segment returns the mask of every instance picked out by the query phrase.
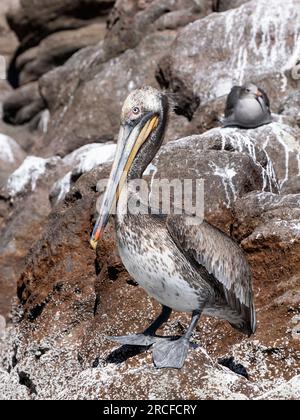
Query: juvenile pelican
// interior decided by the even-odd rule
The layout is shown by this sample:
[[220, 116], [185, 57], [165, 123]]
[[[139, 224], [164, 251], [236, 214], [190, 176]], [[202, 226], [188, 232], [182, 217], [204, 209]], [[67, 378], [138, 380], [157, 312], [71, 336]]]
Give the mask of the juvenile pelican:
[[256, 128], [260, 126], [268, 124], [272, 122], [269, 99], [265, 91], [251, 83], [245, 86], [234, 86], [228, 96], [225, 111], [224, 127], [236, 126], [243, 128]]
[[[162, 312], [155, 322], [141, 334], [108, 338], [114, 341], [125, 345], [153, 346], [153, 356], [155, 367], [181, 368], [185, 361], [190, 343], [190, 339], [202, 313], [226, 320], [236, 329], [250, 336], [255, 332], [256, 324], [250, 270], [242, 251], [236, 243], [216, 228], [205, 222], [198, 224], [190, 224], [192, 216], [186, 215], [170, 215], [160, 216], [148, 214], [124, 214], [122, 201], [119, 197], [127, 177], [128, 182], [140, 178], [157, 153], [162, 143], [168, 117], [169, 107], [167, 97], [162, 93], [150, 87], [145, 87], [131, 93], [124, 104], [121, 117], [121, 126], [115, 159], [100, 213], [91, 240], [94, 250], [108, 222], [112, 207], [117, 201], [117, 209], [115, 223], [117, 240], [120, 256], [129, 273], [151, 297], [155, 298], [162, 306]], [[156, 332], [170, 316], [172, 310], [192, 313], [192, 322], [183, 337], [177, 339], [156, 336]]]

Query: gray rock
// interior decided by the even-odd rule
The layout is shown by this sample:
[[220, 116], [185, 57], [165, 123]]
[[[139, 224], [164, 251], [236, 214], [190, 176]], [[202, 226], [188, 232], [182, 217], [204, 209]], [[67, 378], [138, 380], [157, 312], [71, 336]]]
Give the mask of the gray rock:
[[279, 112], [280, 112], [280, 115], [286, 116], [291, 118], [294, 120], [294, 124], [299, 126], [300, 128], [300, 92], [296, 91], [295, 91], [281, 104]]
[[45, 107], [45, 103], [43, 99], [40, 94], [38, 84], [37, 82], [32, 82], [17, 89], [4, 101], [3, 108], [3, 115], [5, 122], [18, 125], [26, 123], [40, 113]]
[[230, 226], [234, 217], [232, 211], [235, 201], [251, 191], [271, 191], [278, 192], [278, 186], [272, 163], [265, 152], [245, 133], [229, 129], [214, 129], [202, 135], [196, 135], [166, 144], [153, 163], [156, 168], [154, 179], [166, 179], [170, 181], [177, 179], [200, 179], [204, 180], [204, 187], [205, 217], [211, 222], [227, 233], [230, 233]]
[[[86, 144], [91, 143], [113, 141], [119, 129], [119, 116], [123, 101], [130, 91], [145, 84], [156, 86], [155, 73], [157, 62], [171, 44], [176, 34], [172, 32], [160, 32], [147, 36], [136, 49], [130, 50], [100, 66], [93, 65], [93, 58], [101, 54], [101, 44], [97, 47], [81, 51], [64, 66], [44, 76], [41, 81], [41, 93], [50, 107], [51, 115], [51, 122], [43, 146], [37, 152], [50, 157], [55, 153], [63, 156]], [[65, 80], [64, 86], [61, 85], [61, 80]], [[87, 54], [86, 60], [83, 55]]]
[[[5, 61], [5, 66], [7, 70], [11, 59], [14, 53], [18, 46], [18, 41], [16, 36], [13, 31], [9, 27], [6, 18], [6, 14], [11, 10], [15, 10], [19, 4], [19, 0], [1, 0], [0, 9], [0, 53], [1, 57], [3, 57]], [[2, 69], [0, 67], [0, 80], [1, 78]]]
[[[178, 106], [179, 112], [191, 118], [199, 104], [205, 105], [210, 101], [229, 93], [232, 86], [236, 84], [240, 85], [248, 81], [252, 81], [266, 90], [271, 100], [273, 111], [277, 111], [281, 100], [290, 94], [299, 82], [292, 79], [291, 72], [298, 60], [297, 48], [300, 28], [300, 14], [297, 0], [289, 0], [285, 2], [271, 2], [267, 0], [260, 0], [247, 2], [239, 8], [220, 14], [213, 14], [202, 20], [197, 21], [189, 25], [182, 30], [169, 51], [160, 63], [160, 81], [161, 85], [180, 95]], [[293, 21], [293, 25], [288, 24]]]
[[283, 186], [281, 190], [281, 194], [283, 195], [294, 194], [300, 194], [300, 176], [295, 176], [288, 180]]
[[[262, 280], [268, 278], [271, 284], [276, 284], [273, 294], [278, 299], [277, 303], [279, 308], [281, 304], [280, 300], [282, 296], [287, 290], [291, 293], [290, 297], [299, 290], [299, 285], [298, 281], [291, 282], [294, 275], [298, 278], [300, 270], [300, 194], [288, 195], [283, 196], [270, 193], [257, 193], [253, 192], [237, 201], [234, 210], [236, 219], [234, 225], [233, 233], [237, 240], [241, 241], [241, 244], [248, 255], [250, 262], [255, 269], [255, 280], [259, 285]], [[296, 309], [296, 307], [290, 299], [290, 304]]]
[[35, 1], [29, 0], [22, 0], [19, 8], [9, 13], [8, 16], [9, 24], [21, 41], [23, 49], [29, 46], [36, 45], [49, 34], [63, 30], [74, 29], [87, 25], [91, 23], [104, 20], [114, 3], [114, 0], [64, 0], [60, 1], [54, 0], [39, 0]]
[[103, 23], [96, 23], [85, 27], [73, 30], [56, 32], [45, 39], [36, 47], [27, 50], [22, 54], [17, 57], [16, 64], [16, 68], [19, 73], [19, 82], [21, 85], [30, 82], [38, 80], [42, 75], [65, 63], [74, 53], [83, 48], [97, 43], [103, 39], [106, 31], [106, 25]]

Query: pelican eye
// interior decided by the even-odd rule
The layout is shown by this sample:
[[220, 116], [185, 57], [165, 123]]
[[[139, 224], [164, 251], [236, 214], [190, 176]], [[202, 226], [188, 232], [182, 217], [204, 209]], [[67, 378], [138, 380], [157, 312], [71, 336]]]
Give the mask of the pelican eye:
[[133, 114], [135, 115], [139, 115], [140, 113], [140, 108], [138, 107], [134, 107], [132, 110]]

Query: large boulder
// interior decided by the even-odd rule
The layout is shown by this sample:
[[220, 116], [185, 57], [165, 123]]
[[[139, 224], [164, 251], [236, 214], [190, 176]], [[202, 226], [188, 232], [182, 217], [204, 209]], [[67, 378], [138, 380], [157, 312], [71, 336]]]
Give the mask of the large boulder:
[[[1, 0], [0, 9], [0, 54], [2, 59], [4, 57], [5, 67], [8, 67], [10, 59], [11, 59], [18, 45], [18, 41], [16, 36], [13, 31], [9, 27], [6, 18], [6, 14], [10, 11], [15, 10], [19, 4], [19, 0]], [[2, 70], [0, 67], [0, 81], [1, 79]], [[4, 65], [0, 61], [0, 66]]]
[[[209, 131], [202, 135], [196, 135], [168, 143], [160, 152], [154, 162], [155, 170], [153, 179], [166, 179], [170, 181], [177, 179], [202, 179], [204, 184], [205, 217], [225, 232], [229, 233], [233, 219], [232, 209], [236, 200], [252, 191], [273, 191], [278, 192], [278, 185], [273, 166], [266, 152], [259, 147], [249, 132], [232, 129], [221, 129], [217, 128]], [[263, 130], [260, 135], [263, 137]]]
[[119, 54], [127, 49], [136, 47], [145, 36], [158, 30], [174, 30], [179, 29], [184, 26], [193, 21], [203, 17], [212, 12], [212, 5], [210, 0], [178, 0], [174, 2], [173, 0], [165, 0], [162, 2], [159, 0], [140, 1], [136, 0], [118, 0], [108, 18], [108, 31], [106, 39], [106, 48], [107, 52], [111, 57]]
[[11, 309], [11, 301], [16, 295], [16, 283], [18, 278], [24, 267], [24, 259], [33, 243], [38, 239], [43, 230], [43, 224], [51, 209], [48, 197], [49, 193], [49, 188], [57, 177], [58, 165], [58, 158], [53, 158], [46, 160], [35, 157], [27, 157], [22, 164], [8, 179], [1, 191], [0, 201], [0, 313], [5, 316], [8, 315]]
[[[127, 51], [118, 57], [105, 63], [98, 68], [93, 66], [93, 57], [97, 57], [98, 50], [101, 46], [93, 48], [86, 59], [83, 59], [84, 50], [74, 57], [64, 66], [44, 76], [41, 81], [41, 91], [51, 111], [51, 122], [43, 146], [38, 152], [50, 157], [54, 152], [63, 156], [88, 143], [113, 141], [119, 129], [119, 117], [123, 101], [129, 91], [145, 84], [157, 86], [155, 78], [155, 68], [165, 49], [169, 47], [174, 39], [176, 33], [162, 32], [150, 35], [144, 39], [136, 49]], [[63, 87], [61, 84], [62, 79], [67, 80]]]
[[162, 60], [158, 74], [161, 85], [171, 90], [179, 95], [178, 111], [191, 118], [198, 106], [228, 93], [234, 84], [240, 84], [251, 81], [265, 88], [271, 99], [273, 110], [277, 111], [284, 97], [289, 95], [293, 89], [299, 89], [299, 81], [292, 77], [294, 67], [298, 61], [298, 47], [300, 32], [300, 16], [298, 0], [289, 0], [285, 2], [271, 2], [267, 0], [254, 0], [246, 3], [239, 8], [219, 14], [214, 14], [190, 24], [181, 31], [172, 47]]
[[[256, 280], [265, 284], [269, 281], [274, 285], [274, 295], [279, 291], [275, 288], [284, 278], [286, 286], [282, 288], [283, 293], [289, 291], [292, 295], [292, 290], [297, 291], [299, 287], [297, 279], [300, 271], [300, 194], [292, 194], [284, 196], [265, 192], [266, 193], [252, 193], [238, 200], [234, 208], [235, 217], [234, 232], [235, 237], [240, 241], [244, 249], [249, 255], [249, 259], [256, 268], [255, 272], [257, 277]], [[295, 312], [300, 301], [295, 304]]]
[[16, 68], [19, 74], [19, 82], [21, 85], [30, 82], [38, 80], [42, 75], [65, 63], [74, 53], [83, 48], [100, 42], [104, 37], [106, 30], [106, 25], [103, 23], [96, 23], [85, 27], [73, 30], [63, 31], [57, 32], [49, 36], [41, 42], [38, 46], [27, 50], [22, 54], [19, 55], [16, 60]]
[[[256, 280], [255, 289], [259, 326], [257, 336], [250, 340], [244, 338], [221, 322], [203, 319], [194, 336], [195, 341], [208, 350], [210, 358], [201, 347], [190, 351], [187, 363], [183, 369], [175, 372], [167, 370], [157, 371], [152, 367], [151, 351], [142, 353], [137, 349], [119, 349], [105, 339], [105, 335], [114, 335], [140, 331], [153, 319], [160, 308], [130, 278], [124, 269], [115, 250], [112, 232], [109, 228], [99, 245], [96, 259], [89, 245], [89, 239], [97, 197], [96, 186], [99, 179], [106, 178], [109, 172], [109, 166], [83, 175], [71, 190], [63, 203], [51, 213], [41, 240], [37, 242], [28, 255], [25, 269], [18, 283], [18, 293], [23, 308], [17, 329], [0, 347], [1, 352], [15, 357], [3, 357], [3, 369], [11, 373], [4, 376], [4, 383], [0, 389], [9, 399], [26, 391], [17, 387], [14, 393], [12, 387], [18, 380], [27, 387], [27, 395], [29, 399], [57, 398], [62, 399], [170, 398], [227, 399], [270, 399], [273, 394], [290, 400], [297, 392], [297, 359], [300, 341], [294, 340], [291, 333], [285, 334], [289, 327], [292, 331], [294, 313], [282, 304], [270, 304], [268, 293], [274, 298], [280, 298], [287, 283], [278, 281], [278, 287], [273, 291], [271, 282], [273, 273], [265, 273], [264, 284], [264, 293], [258, 293], [262, 285]], [[166, 334], [181, 334], [188, 324], [189, 316], [175, 314], [162, 332]], [[251, 382], [215, 364], [218, 359], [222, 359], [222, 364], [235, 371], [251, 377]], [[282, 383], [288, 384], [288, 392], [284, 395], [278, 390]], [[261, 269], [253, 264], [255, 279]], [[277, 317], [278, 307], [284, 316]], [[188, 379], [192, 370], [192, 384]]]
[[37, 82], [33, 82], [16, 89], [5, 101], [3, 107], [3, 117], [6, 122], [13, 124], [23, 124], [29, 121], [41, 112], [45, 108], [45, 104], [43, 99], [40, 94], [39, 87]]
[[[0, 123], [0, 131], [15, 139], [34, 156], [26, 156], [14, 142], [9, 141], [10, 150], [2, 148], [3, 162], [7, 164], [12, 151], [19, 167], [8, 167], [0, 194], [0, 397], [7, 399], [146, 399], [288, 399], [299, 398], [299, 298], [300, 265], [299, 113], [298, 0], [278, 1], [219, 1], [218, 10], [237, 8], [208, 16], [212, 10], [212, 0], [122, 0], [114, 2], [97, 0], [22, 0], [19, 11], [10, 15], [10, 21], [18, 33], [22, 44], [12, 64], [10, 76], [18, 76], [21, 83], [37, 80], [21, 87], [4, 104], [6, 120], [14, 124], [23, 123], [20, 138], [16, 127]], [[107, 179], [115, 149], [121, 105], [129, 92], [143, 84], [157, 85], [166, 87], [176, 115], [172, 113], [164, 147], [144, 176], [152, 187], [158, 179], [204, 179], [204, 211], [206, 219], [232, 237], [244, 250], [252, 269], [258, 321], [257, 333], [252, 339], [244, 338], [224, 322], [203, 317], [194, 334], [195, 342], [203, 347], [190, 351], [187, 363], [181, 371], [157, 370], [152, 367], [151, 350], [141, 353], [141, 349], [121, 349], [106, 340], [104, 336], [139, 332], [155, 318], [160, 306], [149, 298], [125, 270], [116, 249], [113, 225], [109, 226], [95, 253], [90, 248], [89, 241], [101, 197], [99, 180]], [[250, 79], [266, 88], [271, 98], [273, 110], [280, 114], [271, 125], [252, 130], [214, 128], [219, 122], [230, 85]], [[170, 335], [182, 334], [190, 322], [189, 315], [175, 313], [161, 332]], [[109, 12], [106, 36], [102, 31], [99, 44], [92, 45], [98, 34], [96, 28], [103, 30]], [[1, 103], [10, 89], [5, 83]]]
[[[232, 144], [247, 144], [250, 149], [256, 146], [262, 149], [273, 166], [278, 182], [279, 191], [286, 186], [284, 185], [299, 174], [300, 170], [300, 131], [297, 127], [293, 128], [291, 126], [277, 122], [272, 122], [274, 123], [251, 130], [235, 128], [216, 129], [212, 131], [217, 133], [222, 137], [224, 142], [228, 141]], [[205, 139], [206, 134], [202, 135]]]
[[[11, 308], [11, 300], [15, 296], [17, 280], [24, 267], [25, 258], [30, 248], [38, 239], [44, 230], [44, 224], [51, 210], [51, 204], [55, 205], [62, 200], [69, 191], [74, 183], [85, 173], [90, 171], [97, 166], [112, 161], [115, 151], [115, 144], [106, 145], [92, 144], [84, 147], [67, 156], [63, 160], [58, 157], [53, 157], [46, 159], [34, 156], [28, 156], [20, 166], [8, 177], [0, 191], [0, 314], [7, 316]], [[18, 147], [13, 143], [8, 143], [5, 150], [9, 157], [17, 159]], [[16, 151], [14, 156], [12, 147], [16, 147]]]
[[[87, 48], [74, 55], [65, 65], [45, 75], [40, 81], [40, 90], [51, 113], [51, 122], [49, 132], [45, 140], [48, 145], [45, 150], [37, 151], [50, 156], [55, 149], [62, 156], [89, 142], [102, 142], [114, 139], [118, 131], [120, 110], [124, 99], [130, 91], [145, 84], [149, 84], [157, 87], [155, 73], [158, 62], [171, 45], [181, 27], [194, 20], [205, 15], [211, 11], [211, 2], [204, 1], [199, 3], [192, 0], [185, 2], [176, 2], [169, 0], [163, 2], [156, 0], [147, 2], [131, 1], [117, 2], [109, 17], [108, 26], [108, 32], [103, 42], [94, 47]], [[181, 137], [184, 133], [180, 131], [176, 137]], [[63, 78], [65, 84], [60, 84]], [[111, 91], [115, 92], [112, 98]]]
[[22, 43], [23, 48], [27, 46], [32, 46], [36, 45], [44, 38], [52, 33], [68, 29], [73, 29], [88, 25], [89, 23], [103, 20], [113, 5], [115, 0], [39, 0], [35, 1], [29, 0], [21, 0], [19, 8], [9, 13], [8, 18], [10, 25]]

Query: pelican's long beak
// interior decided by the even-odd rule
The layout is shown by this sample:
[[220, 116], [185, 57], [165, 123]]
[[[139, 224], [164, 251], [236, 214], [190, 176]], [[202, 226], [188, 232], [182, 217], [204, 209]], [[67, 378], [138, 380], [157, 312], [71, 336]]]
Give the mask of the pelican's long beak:
[[120, 131], [117, 145], [117, 149], [115, 158], [107, 187], [103, 200], [99, 218], [95, 226], [90, 242], [93, 249], [96, 250], [97, 244], [107, 225], [112, 211], [115, 207], [117, 203], [124, 185], [126, 181], [127, 175], [140, 149], [145, 142], [156, 128], [159, 120], [157, 114], [149, 113], [135, 124], [130, 124], [122, 125]]

